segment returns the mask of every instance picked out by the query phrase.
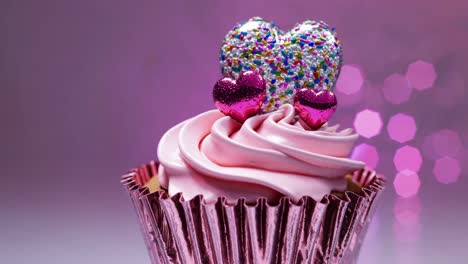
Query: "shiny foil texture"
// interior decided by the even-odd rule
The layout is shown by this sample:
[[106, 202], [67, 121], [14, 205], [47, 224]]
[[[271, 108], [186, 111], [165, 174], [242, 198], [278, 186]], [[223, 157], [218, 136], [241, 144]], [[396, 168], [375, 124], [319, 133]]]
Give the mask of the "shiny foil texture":
[[327, 122], [336, 110], [337, 106], [337, 102], [336, 97], [331, 91], [327, 90], [322, 90], [308, 89], [304, 88], [296, 92], [294, 100], [294, 106], [296, 111], [300, 117], [309, 127], [313, 129], [317, 129]]
[[374, 211], [376, 202], [385, 186], [385, 180], [371, 171], [363, 170], [353, 173], [353, 181], [359, 183], [364, 188], [353, 188], [345, 193], [327, 195], [319, 202], [309, 197], [304, 197], [295, 204], [286, 197], [272, 205], [262, 197], [254, 203], [248, 203], [242, 198], [235, 204], [229, 204], [221, 197], [214, 203], [205, 203], [201, 195], [186, 201], [180, 193], [170, 198], [164, 189], [151, 193], [145, 185], [152, 177], [157, 177], [157, 162], [152, 162], [123, 176], [122, 182], [128, 191], [135, 207], [152, 263], [307, 263], [355, 263], [367, 228]]
[[213, 91], [213, 98], [218, 109], [224, 114], [229, 116], [242, 123], [250, 117], [259, 113], [265, 96], [265, 82], [262, 76], [252, 71], [245, 71], [240, 74], [238, 79], [234, 80], [227, 77], [223, 78], [216, 82]]

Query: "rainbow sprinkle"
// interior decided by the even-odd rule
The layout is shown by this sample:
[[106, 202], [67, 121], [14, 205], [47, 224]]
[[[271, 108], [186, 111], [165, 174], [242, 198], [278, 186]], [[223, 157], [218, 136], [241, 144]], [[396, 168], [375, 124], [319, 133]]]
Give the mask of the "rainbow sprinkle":
[[321, 89], [332, 89], [338, 77], [342, 62], [342, 48], [334, 30], [323, 22], [307, 21], [296, 25], [289, 32], [283, 33], [274, 23], [265, 21], [257, 16], [245, 22], [238, 24], [227, 34], [221, 47], [220, 62], [223, 75], [236, 79], [243, 70], [256, 70], [265, 78], [267, 85], [267, 93], [263, 107], [263, 112], [269, 112], [274, 110], [284, 103], [292, 103], [295, 91], [305, 87]]

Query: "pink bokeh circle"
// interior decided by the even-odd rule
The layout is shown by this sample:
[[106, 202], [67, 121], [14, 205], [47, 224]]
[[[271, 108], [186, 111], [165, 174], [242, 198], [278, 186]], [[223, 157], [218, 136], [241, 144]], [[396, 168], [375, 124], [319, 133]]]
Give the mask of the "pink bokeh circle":
[[456, 157], [462, 147], [462, 142], [458, 132], [450, 129], [443, 129], [433, 134], [432, 139], [432, 145], [435, 152], [439, 157], [446, 156]]
[[457, 182], [460, 176], [461, 172], [461, 167], [459, 162], [457, 159], [450, 157], [445, 157], [438, 159], [435, 163], [433, 171], [433, 172], [438, 182], [445, 184], [449, 184]]
[[354, 148], [351, 158], [357, 160], [362, 161], [367, 164], [365, 165], [368, 167], [372, 169], [376, 169], [377, 165], [378, 165], [379, 157], [377, 149], [373, 146], [365, 143], [362, 143]]
[[421, 183], [419, 177], [417, 173], [409, 170], [404, 170], [397, 173], [393, 183], [395, 191], [400, 197], [404, 197], [405, 198], [413, 196], [417, 194], [419, 190]]
[[433, 64], [425, 61], [419, 60], [409, 65], [406, 73], [406, 77], [413, 88], [417, 90], [424, 90], [432, 87], [437, 77], [437, 75]]
[[417, 126], [414, 118], [410, 115], [399, 113], [390, 118], [387, 126], [387, 130], [389, 134], [390, 138], [400, 143], [403, 143], [414, 139], [417, 130]]
[[423, 160], [420, 152], [417, 148], [410, 146], [407, 145], [400, 148], [396, 151], [393, 160], [395, 167], [397, 171], [410, 170], [416, 172], [420, 170], [422, 163]]
[[371, 138], [379, 134], [380, 134], [383, 124], [381, 116], [378, 112], [366, 109], [357, 114], [354, 120], [354, 126], [358, 134], [366, 138]]
[[354, 94], [359, 91], [362, 87], [365, 78], [362, 70], [360, 66], [354, 65], [344, 65], [341, 70], [339, 78], [336, 85], [336, 90], [344, 94], [349, 95]]

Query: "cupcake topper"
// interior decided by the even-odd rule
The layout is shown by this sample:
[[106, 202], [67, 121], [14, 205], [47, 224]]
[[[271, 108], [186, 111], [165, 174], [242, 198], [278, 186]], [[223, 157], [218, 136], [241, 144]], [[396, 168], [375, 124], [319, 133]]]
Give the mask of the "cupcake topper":
[[323, 22], [307, 21], [296, 25], [288, 32], [284, 33], [273, 23], [265, 21], [257, 16], [244, 23], [236, 25], [226, 36], [221, 48], [220, 62], [223, 76], [237, 78], [242, 71], [249, 70], [255, 70], [265, 78], [267, 92], [262, 108], [262, 112], [268, 112], [278, 109], [282, 103], [293, 103], [294, 94], [300, 89], [305, 88], [323, 90], [330, 90], [335, 84], [339, 74], [342, 62], [342, 49], [340, 41], [337, 39], [335, 31]]
[[[283, 33], [274, 23], [265, 21], [257, 16], [244, 23], [238, 24], [226, 35], [221, 49], [220, 62], [224, 78], [216, 83], [213, 95], [217, 106], [224, 114], [229, 115], [241, 123], [252, 115], [274, 111], [286, 102], [294, 105], [298, 114], [311, 128], [316, 129], [326, 122], [336, 109], [336, 97], [331, 91], [335, 84], [341, 68], [342, 60], [342, 47], [333, 29], [323, 22], [307, 21], [295, 25], [289, 32]], [[262, 79], [263, 85], [249, 83], [244, 85], [241, 80], [246, 76], [258, 80]]]
[[294, 100], [294, 106], [297, 112], [300, 117], [309, 127], [313, 129], [317, 129], [321, 127], [325, 123], [326, 123], [331, 116], [335, 111], [337, 107], [337, 101], [335, 95], [331, 91], [327, 90], [323, 90], [311, 89], [304, 88], [296, 92]]
[[259, 113], [265, 96], [265, 82], [262, 76], [252, 71], [245, 71], [240, 74], [237, 80], [234, 80], [228, 77], [223, 78], [216, 82], [213, 91], [213, 98], [217, 107], [223, 114], [228, 115], [239, 122], [243, 123], [246, 119]]

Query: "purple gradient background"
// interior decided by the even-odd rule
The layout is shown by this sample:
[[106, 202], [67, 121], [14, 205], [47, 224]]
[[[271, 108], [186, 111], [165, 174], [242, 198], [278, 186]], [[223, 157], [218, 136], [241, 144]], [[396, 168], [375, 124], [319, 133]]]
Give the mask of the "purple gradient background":
[[[213, 107], [211, 92], [213, 84], [220, 76], [217, 58], [221, 40], [235, 22], [257, 15], [276, 21], [284, 30], [305, 19], [324, 20], [335, 27], [344, 45], [345, 64], [358, 64], [365, 74], [364, 99], [337, 97], [343, 102], [330, 122], [352, 127], [355, 115], [361, 110], [369, 108], [380, 113], [383, 123], [382, 133], [372, 138], [359, 140], [377, 146], [380, 160], [376, 168], [387, 176], [389, 184], [361, 255], [360, 263], [461, 263], [468, 257], [468, 208], [466, 204], [468, 136], [466, 93], [468, 22], [466, 1], [410, 1], [406, 0], [382, 1], [254, 1], [123, 1], [4, 0], [0, 2], [0, 114], [2, 122], [0, 133], [0, 167], [3, 173], [0, 189], [0, 263], [149, 263], [147, 255], [130, 202], [119, 182], [119, 176], [130, 168], [155, 158], [157, 142], [166, 130], [180, 121]], [[455, 155], [462, 167], [457, 183], [440, 184], [433, 175], [434, 157], [432, 151], [423, 152], [423, 164], [419, 174], [421, 185], [417, 196], [399, 201], [392, 184], [396, 171], [392, 161], [396, 149], [404, 145], [390, 140], [386, 128], [389, 118], [400, 111], [414, 116], [418, 128], [415, 139], [406, 143], [421, 149], [426, 136], [445, 128], [458, 132], [462, 147]], [[408, 65], [422, 59], [435, 65], [437, 77], [433, 87], [424, 91], [413, 91], [409, 101], [399, 105], [382, 101], [380, 88], [385, 78], [394, 73], [405, 74]], [[394, 206], [411, 209], [399, 218], [394, 215]], [[410, 223], [403, 230], [397, 226], [396, 218]]]

